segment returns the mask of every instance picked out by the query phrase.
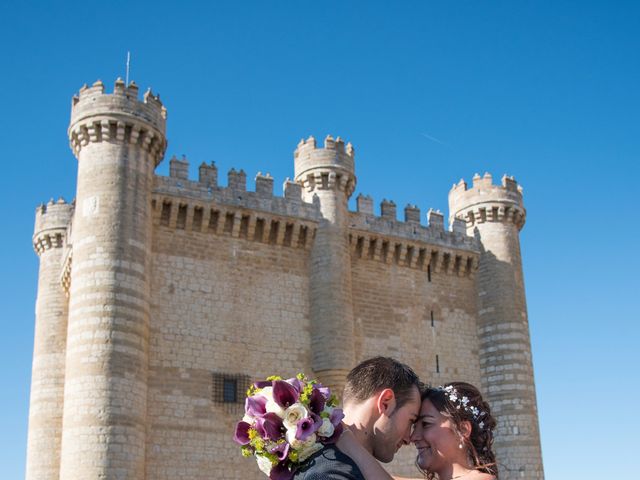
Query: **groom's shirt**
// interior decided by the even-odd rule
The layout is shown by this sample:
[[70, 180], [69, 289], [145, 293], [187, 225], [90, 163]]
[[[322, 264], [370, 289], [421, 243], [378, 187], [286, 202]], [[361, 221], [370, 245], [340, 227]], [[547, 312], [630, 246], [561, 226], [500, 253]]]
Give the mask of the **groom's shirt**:
[[353, 460], [333, 445], [329, 445], [324, 448], [312, 456], [305, 462], [305, 466], [297, 471], [294, 477], [295, 480], [366, 480]]

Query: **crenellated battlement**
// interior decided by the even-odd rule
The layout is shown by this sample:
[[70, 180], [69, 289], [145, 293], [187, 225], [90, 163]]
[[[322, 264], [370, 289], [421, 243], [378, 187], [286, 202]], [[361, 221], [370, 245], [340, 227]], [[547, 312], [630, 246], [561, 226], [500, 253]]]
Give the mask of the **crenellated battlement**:
[[443, 213], [437, 210], [430, 209], [427, 214], [428, 225], [420, 225], [420, 210], [417, 206], [409, 204], [404, 209], [404, 221], [397, 221], [395, 202], [384, 199], [380, 205], [381, 216], [376, 216], [373, 212], [373, 201], [370, 196], [360, 194], [357, 198], [357, 212], [350, 212], [350, 241], [352, 249], [352, 256], [357, 259], [373, 260], [436, 273], [442, 273], [472, 278], [478, 266], [479, 246], [475, 238], [467, 236], [465, 229], [460, 227], [460, 222], [454, 221], [449, 230], [445, 230]]
[[52, 198], [47, 204], [42, 204], [36, 208], [35, 226], [33, 237], [33, 243], [34, 249], [38, 255], [51, 248], [61, 248], [66, 244], [67, 231], [70, 225], [75, 207], [75, 203], [67, 203], [62, 197], [55, 202]]
[[477, 223], [492, 222], [501, 222], [514, 223], [519, 230], [523, 227], [526, 217], [526, 211], [523, 204], [522, 188], [512, 176], [503, 175], [501, 185], [494, 185], [492, 177], [488, 172], [481, 176], [475, 173], [471, 189], [463, 179], [453, 186], [449, 193], [449, 201], [450, 219], [458, 218], [464, 220], [468, 229]]
[[167, 112], [158, 95], [154, 95], [150, 89], [144, 94], [142, 100], [138, 99], [138, 86], [132, 81], [127, 87], [119, 77], [115, 83], [113, 93], [109, 94], [105, 93], [104, 84], [99, 80], [90, 87], [84, 86], [72, 100], [71, 122], [68, 132], [71, 147], [77, 157], [82, 148], [90, 143], [103, 142], [135, 144], [150, 152], [158, 164], [166, 148], [165, 136]]
[[316, 190], [337, 190], [344, 191], [349, 197], [354, 191], [356, 182], [354, 162], [355, 152], [351, 143], [345, 144], [341, 137], [334, 138], [329, 135], [325, 138], [324, 148], [318, 148], [315, 138], [311, 135], [308, 139], [300, 141], [294, 153], [295, 180], [303, 185], [307, 193]]
[[[312, 243], [317, 225], [321, 218], [317, 204], [306, 203], [302, 199], [301, 186], [288, 179], [283, 183], [283, 196], [273, 195], [274, 178], [267, 174], [258, 173], [255, 177], [255, 191], [247, 191], [245, 170], [231, 169], [228, 173], [228, 183], [226, 187], [217, 185], [217, 169], [212, 161], [211, 165], [201, 164], [198, 181], [192, 181], [182, 175], [182, 169], [172, 168], [170, 177], [156, 176], [152, 200], [154, 225], [171, 229], [236, 238], [278, 246], [309, 249]], [[188, 161], [184, 158], [179, 161], [182, 167]]]
[[380, 216], [374, 215], [373, 200], [369, 195], [360, 194], [356, 200], [357, 211], [350, 213], [349, 221], [352, 256], [358, 259], [373, 260], [405, 267], [414, 268], [435, 273], [443, 273], [465, 277], [473, 277], [478, 265], [479, 245], [476, 239], [466, 234], [466, 230], [460, 226], [460, 221], [454, 220], [449, 229], [445, 229], [444, 216], [439, 210], [430, 209], [427, 213], [427, 225], [421, 225], [421, 211], [416, 205], [408, 204], [404, 209], [404, 221], [397, 220], [396, 203], [384, 198], [380, 204]]
[[479, 251], [476, 240], [472, 237], [467, 235], [465, 230], [460, 228], [459, 222], [454, 221], [447, 231], [444, 221], [444, 215], [439, 210], [429, 209], [426, 216], [427, 224], [421, 224], [421, 210], [415, 205], [408, 204], [404, 209], [404, 219], [401, 221], [397, 219], [397, 211], [395, 202], [385, 199], [380, 204], [380, 215], [375, 215], [373, 209], [373, 201], [371, 197], [361, 194], [356, 199], [357, 210], [350, 213], [350, 228], [363, 232], [368, 232], [373, 235], [403, 238], [415, 242], [420, 242], [463, 250]]
[[[339, 153], [345, 154], [353, 159], [355, 155], [355, 150], [350, 142], [345, 145], [344, 140], [339, 136], [334, 139], [330, 134], [326, 136], [324, 142], [324, 150], [333, 150]], [[294, 158], [306, 154], [307, 151], [318, 150], [316, 139], [312, 136], [309, 136], [308, 139], [301, 139], [294, 153]]]
[[188, 161], [184, 156], [180, 161], [174, 157], [171, 161], [174, 168], [170, 168], [170, 176], [155, 176], [153, 194], [165, 198], [173, 197], [185, 199], [176, 202], [188, 203], [201, 206], [214, 205], [253, 210], [280, 216], [301, 218], [307, 221], [316, 222], [321, 218], [317, 204], [305, 202], [302, 198], [302, 189], [300, 185], [288, 179], [284, 182], [281, 196], [274, 194], [274, 180], [271, 174], [258, 172], [254, 179], [254, 190], [247, 190], [247, 176], [244, 170], [232, 168], [227, 172], [227, 186], [218, 185], [218, 169], [212, 161], [210, 165], [204, 163], [199, 166], [199, 175], [197, 180], [191, 180], [187, 177], [188, 169]]

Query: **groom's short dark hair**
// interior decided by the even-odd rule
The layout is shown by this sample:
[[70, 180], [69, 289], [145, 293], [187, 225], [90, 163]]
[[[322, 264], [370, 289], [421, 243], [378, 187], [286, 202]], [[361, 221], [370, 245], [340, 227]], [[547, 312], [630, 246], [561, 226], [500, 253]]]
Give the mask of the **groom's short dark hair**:
[[416, 373], [407, 365], [389, 357], [377, 356], [362, 362], [352, 369], [347, 376], [343, 397], [343, 403], [362, 403], [375, 394], [388, 388], [393, 390], [396, 398], [397, 408], [402, 407], [409, 400], [414, 389], [422, 390], [420, 381]]

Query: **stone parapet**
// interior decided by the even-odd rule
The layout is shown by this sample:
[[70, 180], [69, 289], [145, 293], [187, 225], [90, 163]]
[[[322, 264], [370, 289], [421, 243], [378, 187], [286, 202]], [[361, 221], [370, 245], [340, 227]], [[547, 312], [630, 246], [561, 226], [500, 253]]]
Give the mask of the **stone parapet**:
[[526, 211], [523, 205], [522, 189], [512, 176], [502, 176], [502, 185], [493, 185], [491, 174], [485, 173], [483, 177], [477, 174], [473, 178], [473, 185], [471, 189], [462, 178], [458, 184], [454, 184], [449, 194], [450, 218], [461, 218], [467, 222], [467, 227], [486, 222], [501, 222], [514, 223], [519, 231], [524, 225], [526, 217]]
[[39, 255], [48, 249], [53, 248], [60, 248], [64, 246], [67, 240], [67, 232], [70, 225], [75, 207], [73, 203], [69, 204], [62, 197], [56, 202], [50, 200], [47, 204], [43, 204], [37, 207], [33, 240], [34, 249]]
[[438, 211], [430, 210], [427, 216], [428, 224], [423, 226], [415, 215], [417, 207], [412, 206], [404, 211], [409, 214], [406, 221], [398, 221], [394, 215], [390, 215], [384, 211], [382, 216], [373, 215], [369, 210], [354, 212], [349, 212], [349, 224], [351, 229], [366, 232], [370, 235], [396, 237], [415, 242], [426, 243], [459, 250], [474, 252], [479, 252], [479, 243], [473, 237], [469, 236], [454, 223], [448, 231], [444, 226], [443, 214]]
[[175, 177], [154, 176], [153, 194], [157, 197], [167, 196], [183, 198], [190, 203], [201, 205], [213, 204], [258, 211], [280, 216], [293, 217], [307, 221], [316, 222], [321, 219], [319, 205], [303, 201], [300, 186], [287, 179], [283, 185], [283, 196], [273, 195], [273, 179], [268, 175], [257, 174], [255, 181], [255, 191], [248, 191], [246, 185], [246, 175], [243, 170], [237, 171], [233, 168], [229, 173], [229, 183], [227, 187], [218, 186], [213, 180], [213, 176], [202, 176], [196, 181]]
[[165, 134], [167, 113], [158, 96], [153, 94], [150, 90], [145, 93], [142, 102], [137, 98], [138, 88], [133, 82], [126, 88], [122, 79], [117, 79], [113, 94], [105, 94], [102, 82], [98, 80], [92, 87], [83, 87], [77, 96], [73, 96], [71, 118], [68, 134], [71, 147], [77, 157], [81, 149], [90, 143], [103, 141], [136, 145], [152, 154], [156, 166], [161, 160], [167, 145]]
[[336, 190], [345, 192], [348, 198], [353, 192], [356, 184], [354, 161], [355, 153], [353, 146], [349, 143], [345, 146], [344, 141], [339, 137], [333, 139], [330, 135], [325, 138], [324, 148], [317, 147], [315, 138], [311, 136], [306, 140], [301, 140], [294, 153], [295, 179], [309, 192], [316, 190]]

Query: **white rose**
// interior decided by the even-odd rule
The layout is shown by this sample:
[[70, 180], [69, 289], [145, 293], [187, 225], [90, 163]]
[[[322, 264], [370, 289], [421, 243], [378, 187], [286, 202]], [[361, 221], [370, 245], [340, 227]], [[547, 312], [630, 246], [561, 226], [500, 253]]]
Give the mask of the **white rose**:
[[256, 455], [256, 458], [259, 469], [266, 475], [269, 476], [272, 468], [272, 462], [267, 457], [260, 455]]
[[320, 428], [318, 430], [318, 435], [326, 437], [330, 437], [333, 435], [334, 431], [334, 427], [329, 418], [323, 418], [322, 424]]
[[300, 420], [308, 417], [308, 412], [304, 405], [300, 403], [295, 403], [286, 409], [284, 413], [284, 417], [283, 424], [287, 430], [296, 430], [297, 424]]
[[267, 399], [265, 410], [269, 413], [276, 413], [279, 417], [283, 418], [285, 412], [283, 408], [278, 405], [275, 401], [273, 397], [273, 387], [268, 386], [263, 388], [259, 393]]
[[315, 443], [317, 438], [315, 433], [310, 434], [308, 438], [304, 441], [295, 438], [296, 430], [294, 429], [289, 429], [286, 433], [286, 438], [291, 447], [296, 450], [300, 450], [310, 446]]
[[298, 458], [300, 462], [304, 461], [312, 455], [323, 448], [323, 445], [319, 443], [313, 443], [313, 444], [303, 447], [298, 453]]

